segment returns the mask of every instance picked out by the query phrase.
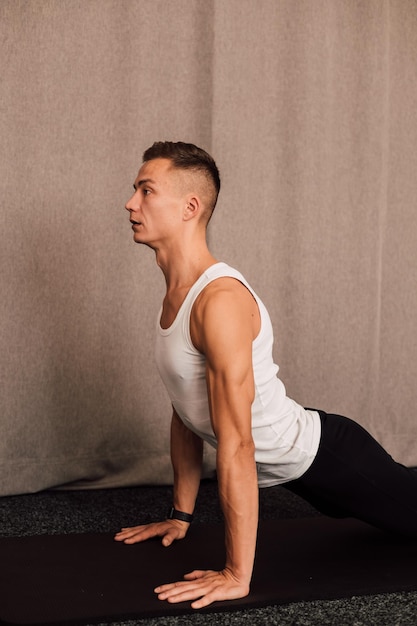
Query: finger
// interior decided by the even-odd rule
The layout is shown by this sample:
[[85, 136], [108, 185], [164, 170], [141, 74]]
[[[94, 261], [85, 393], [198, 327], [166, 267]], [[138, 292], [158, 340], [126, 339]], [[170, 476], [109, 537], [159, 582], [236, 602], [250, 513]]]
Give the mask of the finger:
[[195, 600], [201, 597], [205, 592], [205, 587], [195, 583], [181, 581], [181, 582], [164, 585], [158, 587], [154, 590], [158, 595], [158, 599], [167, 601], [170, 603], [178, 603], [178, 602]]
[[162, 543], [166, 548], [173, 543], [176, 539], [181, 539], [185, 535], [184, 530], [166, 522], [143, 525], [135, 527], [123, 529], [113, 537], [117, 541], [122, 541], [127, 544], [132, 544], [145, 541], [154, 537], [162, 537]]
[[127, 544], [131, 544], [144, 541], [158, 535], [159, 533], [158, 529], [155, 527], [145, 525], [126, 529], [124, 529], [114, 536], [116, 541], [122, 541]]
[[133, 536], [139, 532], [145, 527], [143, 526], [136, 526], [138, 527], [122, 528], [114, 537], [114, 539], [118, 541], [122, 541], [125, 539]]
[[229, 599], [220, 595], [216, 591], [211, 593], [205, 594], [204, 596], [199, 598], [191, 603], [191, 608], [196, 609], [200, 609], [204, 608], [208, 606], [214, 602]]
[[[221, 601], [245, 597], [249, 592], [249, 587], [245, 585], [241, 585], [233, 581], [227, 581], [219, 572], [211, 571], [203, 571], [204, 575], [189, 581], [182, 581], [159, 586], [155, 590], [158, 594], [158, 599], [165, 600], [170, 603], [177, 603], [190, 600], [192, 609], [201, 609], [217, 601]], [[199, 574], [202, 572], [198, 570], [190, 574]]]
[[[196, 600], [208, 594], [217, 588], [222, 582], [217, 573], [213, 571], [204, 571], [205, 576], [199, 578], [192, 581], [182, 581], [161, 585], [154, 590], [158, 595], [158, 599], [167, 601], [173, 603]], [[209, 604], [213, 601], [208, 597], [205, 605]]]
[[211, 570], [195, 570], [191, 572], [184, 575], [184, 579], [189, 580], [194, 580], [200, 578], [206, 577], [207, 575], [211, 575], [215, 574], [215, 571]]
[[174, 541], [177, 538], [176, 533], [168, 533], [163, 537], [162, 541], [162, 545], [165, 547], [169, 547]]
[[223, 585], [217, 583], [212, 585], [210, 590], [190, 604], [193, 609], [201, 609], [217, 601], [229, 600], [242, 598], [248, 595], [250, 589], [245, 589], [244, 587], [234, 586], [228, 586], [224, 587]]
[[[188, 574], [183, 577], [193, 576], [193, 578], [189, 580], [191, 581], [185, 580], [160, 585], [154, 589], [154, 592], [159, 593], [170, 592], [176, 590], [181, 591], [182, 588], [187, 587], [191, 589], [197, 585], [201, 584], [201, 578], [215, 578], [219, 573], [212, 570], [196, 570]], [[198, 574], [198, 576], [194, 577], [194, 574]], [[192, 581], [196, 581], [194, 585]]]

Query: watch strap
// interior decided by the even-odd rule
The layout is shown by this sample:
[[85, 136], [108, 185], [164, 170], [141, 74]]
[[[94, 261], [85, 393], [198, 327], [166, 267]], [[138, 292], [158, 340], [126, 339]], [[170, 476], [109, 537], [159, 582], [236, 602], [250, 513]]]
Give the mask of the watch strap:
[[167, 519], [175, 519], [186, 522], [191, 523], [193, 520], [193, 515], [178, 510], [173, 507], [172, 506], [169, 510], [167, 515]]

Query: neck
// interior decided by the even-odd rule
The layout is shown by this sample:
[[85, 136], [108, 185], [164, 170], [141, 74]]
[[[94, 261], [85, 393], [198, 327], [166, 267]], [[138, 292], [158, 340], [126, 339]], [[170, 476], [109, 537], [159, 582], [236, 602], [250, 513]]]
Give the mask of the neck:
[[194, 245], [179, 245], [175, 245], [169, 250], [156, 250], [156, 261], [164, 275], [166, 283], [167, 292], [186, 287], [191, 287], [206, 269], [217, 262], [209, 250], [205, 240], [198, 242]]

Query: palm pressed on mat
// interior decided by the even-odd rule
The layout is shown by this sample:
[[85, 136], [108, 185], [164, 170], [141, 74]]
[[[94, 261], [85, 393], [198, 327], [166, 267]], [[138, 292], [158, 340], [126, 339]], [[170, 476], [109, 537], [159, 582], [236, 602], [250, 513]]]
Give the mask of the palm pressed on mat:
[[[158, 600], [152, 589], [159, 584], [179, 580], [186, 573], [195, 569], [220, 569], [224, 562], [223, 529], [222, 525], [194, 524], [185, 539], [165, 549], [158, 539], [129, 546], [115, 542], [112, 533], [51, 535], [0, 539], [0, 624], [78, 624], [168, 615], [178, 615], [193, 612], [188, 603], [170, 604]], [[333, 599], [387, 592], [417, 590], [417, 543], [389, 535], [355, 520], [335, 520], [323, 517], [288, 520], [262, 521], [259, 526], [257, 553], [250, 595], [244, 599], [212, 604], [205, 612], [231, 610], [309, 600]]]

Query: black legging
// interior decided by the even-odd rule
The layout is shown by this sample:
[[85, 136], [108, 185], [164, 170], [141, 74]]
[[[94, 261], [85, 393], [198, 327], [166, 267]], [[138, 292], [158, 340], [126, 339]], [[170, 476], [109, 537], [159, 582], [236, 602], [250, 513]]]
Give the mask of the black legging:
[[319, 511], [333, 517], [353, 517], [369, 523], [382, 529], [411, 536], [417, 539], [417, 476], [416, 472], [396, 462], [364, 428], [355, 422], [345, 417], [319, 411], [322, 425], [322, 435], [317, 455], [312, 465], [302, 477], [283, 485], [312, 504]]

